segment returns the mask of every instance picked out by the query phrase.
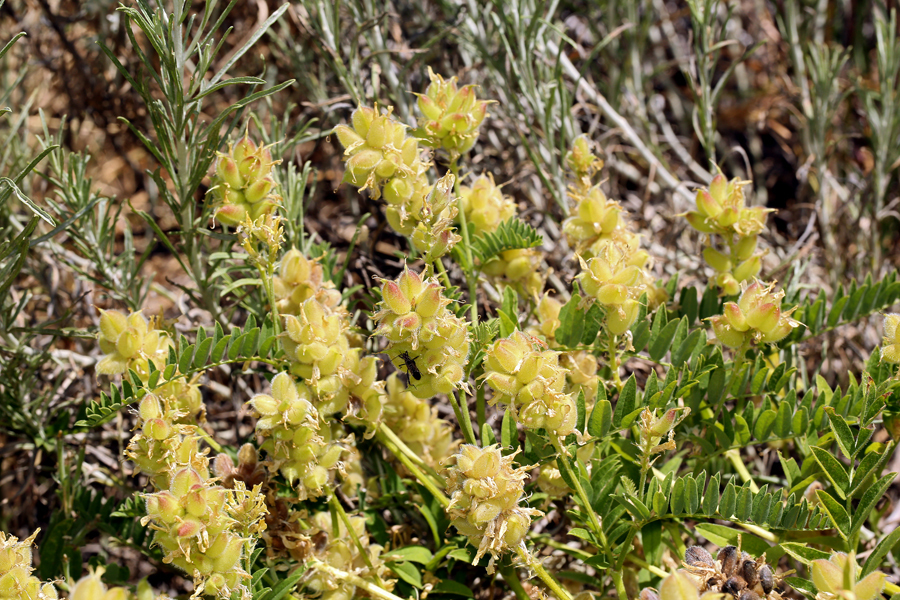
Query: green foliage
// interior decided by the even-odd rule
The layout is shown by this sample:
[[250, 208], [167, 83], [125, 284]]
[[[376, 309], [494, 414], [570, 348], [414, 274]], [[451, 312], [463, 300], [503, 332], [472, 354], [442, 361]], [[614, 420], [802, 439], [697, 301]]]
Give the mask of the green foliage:
[[524, 249], [540, 246], [543, 242], [541, 234], [521, 219], [511, 218], [500, 224], [496, 231], [485, 233], [472, 239], [471, 250], [479, 259], [483, 263], [509, 250]]

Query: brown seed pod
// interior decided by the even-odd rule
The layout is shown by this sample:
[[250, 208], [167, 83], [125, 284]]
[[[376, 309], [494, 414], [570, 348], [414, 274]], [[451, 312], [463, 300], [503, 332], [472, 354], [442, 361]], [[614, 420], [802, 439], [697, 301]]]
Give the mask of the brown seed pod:
[[639, 600], [660, 600], [657, 591], [652, 588], [643, 588], [639, 594]]
[[731, 577], [734, 573], [735, 568], [738, 564], [739, 555], [737, 547], [730, 545], [721, 549], [718, 554], [717, 557], [721, 564], [721, 570], [726, 577]]
[[710, 553], [705, 549], [699, 546], [691, 546], [685, 551], [684, 562], [692, 566], [714, 567], [714, 561]]
[[747, 587], [746, 582], [740, 577], [735, 576], [731, 577], [722, 585], [721, 592], [732, 595], [736, 598], [738, 598], [739, 593]]
[[752, 560], [744, 560], [741, 570], [741, 574], [747, 585], [747, 587], [754, 587], [759, 580], [756, 561]]
[[740, 595], [739, 600], [760, 600], [759, 595], [754, 592], [750, 590], [743, 590]]
[[775, 586], [775, 580], [773, 572], [770, 566], [764, 563], [758, 570], [759, 582], [765, 594], [767, 595], [771, 593]]

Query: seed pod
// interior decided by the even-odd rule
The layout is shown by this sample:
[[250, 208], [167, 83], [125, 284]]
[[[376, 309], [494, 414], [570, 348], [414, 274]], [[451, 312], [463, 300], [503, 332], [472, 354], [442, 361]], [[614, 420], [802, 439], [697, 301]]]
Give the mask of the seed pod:
[[685, 552], [684, 560], [688, 565], [695, 566], [699, 566], [699, 565], [712, 567], [715, 565], [711, 555], [705, 548], [698, 546], [690, 546]]
[[759, 582], [765, 594], [767, 595], [771, 593], [775, 586], [774, 575], [770, 566], [765, 563], [758, 571]]
[[744, 590], [740, 595], [739, 600], [760, 600], [759, 595], [754, 592], [750, 590]]
[[744, 580], [745, 580], [748, 587], [754, 587], [759, 580], [756, 563], [754, 560], [744, 560], [741, 571]]
[[738, 563], [739, 554], [735, 546], [730, 545], [721, 549], [718, 554], [717, 557], [721, 564], [721, 569], [724, 574], [729, 577], [732, 575]]
[[639, 595], [639, 600], [659, 600], [658, 594], [655, 589], [649, 588], [643, 588]]
[[729, 578], [721, 588], [722, 593], [730, 594], [736, 598], [738, 597], [739, 593], [747, 587], [745, 582], [741, 577], [735, 576]]

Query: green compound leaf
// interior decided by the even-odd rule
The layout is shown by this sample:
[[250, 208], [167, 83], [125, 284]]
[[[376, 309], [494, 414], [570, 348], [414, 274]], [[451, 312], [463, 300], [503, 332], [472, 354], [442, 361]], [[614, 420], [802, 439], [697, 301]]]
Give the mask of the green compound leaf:
[[829, 480], [831, 481], [841, 498], [846, 498], [846, 493], [849, 488], [850, 482], [846, 467], [829, 452], [823, 448], [812, 446], [811, 449], [815, 459]]
[[482, 264], [504, 252], [511, 250], [533, 248], [543, 244], [543, 237], [536, 229], [519, 219], [513, 217], [500, 224], [496, 231], [482, 234], [471, 240], [471, 249]]
[[833, 497], [823, 490], [817, 490], [817, 495], [830, 520], [841, 536], [844, 540], [848, 539], [852, 527], [850, 518], [844, 507], [839, 504]]

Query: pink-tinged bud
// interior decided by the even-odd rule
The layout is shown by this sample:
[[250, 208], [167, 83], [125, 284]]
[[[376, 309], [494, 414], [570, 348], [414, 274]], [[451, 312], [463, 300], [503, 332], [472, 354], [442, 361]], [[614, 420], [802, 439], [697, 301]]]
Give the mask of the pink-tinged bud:
[[606, 284], [599, 288], [595, 296], [600, 303], [606, 305], [618, 305], [624, 303], [628, 298], [628, 288], [624, 285]]
[[734, 269], [733, 274], [737, 281], [745, 281], [755, 277], [758, 275], [761, 269], [761, 256], [752, 256], [752, 257], [742, 262]]
[[143, 433], [148, 437], [155, 440], [160, 441], [168, 438], [172, 430], [171, 426], [164, 419], [152, 419], [145, 422], [142, 429]]
[[398, 279], [398, 283], [403, 294], [405, 297], [412, 299], [418, 298], [424, 288], [424, 283], [420, 275], [405, 268], [403, 274], [402, 272]]
[[249, 203], [254, 204], [266, 198], [273, 188], [274, 184], [272, 180], [266, 178], [264, 179], [260, 179], [250, 185], [245, 192], [245, 198]]
[[345, 125], [339, 125], [335, 127], [334, 132], [337, 136], [341, 144], [345, 149], [359, 146], [365, 143], [364, 138], [359, 135], [356, 131]]
[[392, 125], [385, 116], [380, 116], [373, 120], [366, 135], [366, 141], [367, 145], [373, 148], [379, 149], [383, 148], [386, 144], [392, 141], [393, 133]]
[[146, 421], [151, 419], [160, 418], [163, 413], [158, 398], [152, 394], [148, 394], [143, 398], [139, 404], [139, 414], [140, 418]]
[[744, 314], [736, 303], [732, 302], [726, 302], [723, 308], [723, 314], [727, 322], [735, 331], [744, 332], [748, 330], [750, 326], [747, 321]]
[[707, 217], [699, 212], [690, 212], [684, 215], [688, 222], [693, 228], [702, 233], [714, 233], [717, 229], [707, 221]]
[[703, 251], [704, 258], [711, 267], [718, 272], [727, 272], [731, 270], [732, 264], [730, 260], [727, 256], [710, 246], [707, 246]]
[[245, 136], [235, 144], [232, 153], [235, 161], [239, 164], [248, 157], [256, 153], [257, 149], [256, 144], [247, 136]]
[[247, 220], [248, 212], [246, 206], [239, 204], [226, 204], [218, 209], [215, 214], [215, 219], [224, 225], [235, 227], [243, 223]]
[[424, 318], [432, 317], [437, 314], [444, 304], [441, 292], [441, 287], [435, 283], [429, 283], [418, 297], [416, 303], [416, 312]]
[[189, 492], [195, 486], [202, 486], [203, 481], [199, 474], [193, 469], [189, 467], [178, 471], [173, 477], [170, 489], [173, 494], [178, 497], [183, 496]]
[[183, 512], [176, 498], [169, 491], [165, 491], [147, 496], [147, 514], [165, 523], [173, 523]]
[[758, 239], [758, 235], [749, 235], [740, 238], [733, 248], [734, 254], [737, 259], [743, 261], [748, 259], [755, 251], [757, 247]]
[[609, 331], [615, 335], [621, 335], [628, 331], [637, 319], [639, 308], [638, 302], [631, 299], [607, 312], [607, 327]]
[[709, 192], [713, 198], [720, 202], [725, 201], [727, 190], [727, 180], [723, 174], [719, 173], [711, 181], [709, 187]]
[[438, 119], [442, 113], [442, 109], [438, 106], [432, 98], [426, 95], [419, 94], [417, 102], [419, 109], [426, 118], [433, 121]]
[[118, 311], [113, 310], [105, 311], [101, 309], [100, 326], [100, 332], [103, 339], [111, 342], [115, 342], [123, 331], [127, 328], [128, 324], [125, 315]]
[[768, 332], [763, 332], [760, 337], [760, 341], [766, 343], [774, 343], [783, 339], [790, 334], [796, 323], [791, 319], [783, 316], [776, 326]]
[[418, 331], [422, 326], [422, 318], [416, 313], [409, 313], [395, 320], [394, 324], [401, 336], [405, 334], [402, 332], [411, 332]]
[[667, 435], [675, 425], [678, 420], [678, 409], [670, 409], [665, 412], [662, 417], [653, 420], [652, 424], [648, 430], [649, 434], [654, 437], [662, 437]]
[[720, 273], [716, 276], [715, 281], [716, 285], [721, 289], [724, 296], [735, 296], [741, 292], [740, 284], [731, 273]]
[[244, 185], [244, 180], [239, 171], [237, 163], [230, 157], [226, 155], [220, 156], [216, 166], [216, 174], [221, 180], [233, 189], [241, 189]]
[[398, 283], [393, 281], [385, 281], [382, 287], [382, 296], [386, 307], [394, 313], [400, 315], [405, 315], [411, 311], [412, 305], [410, 297], [405, 294], [404, 291]]
[[738, 303], [742, 311], [746, 313], [750, 311], [756, 304], [762, 301], [762, 297], [767, 293], [767, 289], [763, 284], [758, 281], [755, 281], [745, 289], [739, 298]]
[[714, 218], [718, 216], [722, 212], [723, 208], [720, 203], [707, 191], [702, 189], [697, 191], [696, 199], [696, 203], [699, 213], [705, 217]]
[[749, 326], [760, 331], [764, 334], [771, 332], [778, 324], [781, 317], [781, 312], [779, 306], [774, 303], [768, 302], [767, 303], [759, 304], [745, 314], [746, 320]]
[[142, 341], [137, 332], [129, 328], [121, 334], [116, 342], [116, 349], [118, 353], [127, 358], [135, 356], [140, 349]]
[[202, 488], [191, 492], [183, 499], [182, 504], [188, 514], [195, 517], [199, 517], [205, 514], [208, 506]]
[[176, 536], [180, 538], [189, 538], [197, 536], [203, 528], [203, 525], [198, 519], [189, 518], [184, 520], [178, 527], [176, 531]]
[[722, 316], [717, 316], [710, 319], [717, 339], [724, 345], [731, 348], [740, 348], [745, 342], [745, 337], [744, 333], [734, 330]]
[[717, 225], [723, 228], [727, 228], [735, 224], [738, 220], [740, 216], [739, 212], [733, 208], [729, 207], [725, 207], [714, 219]]
[[360, 106], [351, 114], [351, 120], [354, 130], [361, 136], [366, 136], [371, 124], [377, 115], [374, 109], [369, 107]]

